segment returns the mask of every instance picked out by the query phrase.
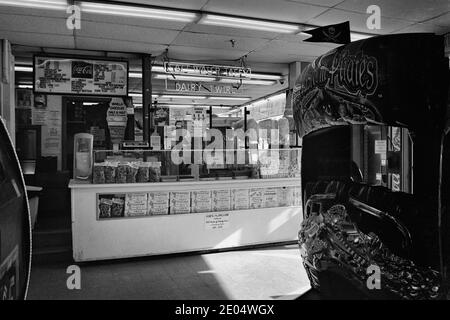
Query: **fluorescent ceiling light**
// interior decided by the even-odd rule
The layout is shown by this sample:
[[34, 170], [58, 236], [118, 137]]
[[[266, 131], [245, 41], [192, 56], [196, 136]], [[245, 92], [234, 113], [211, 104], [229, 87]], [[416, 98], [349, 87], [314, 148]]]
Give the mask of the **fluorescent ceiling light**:
[[129, 72], [129, 77], [132, 78], [142, 78], [142, 73], [136, 72]]
[[14, 67], [15, 71], [22, 72], [33, 72], [33, 67], [20, 66], [16, 66]]
[[165, 68], [162, 66], [152, 66], [152, 72], [166, 72]]
[[283, 76], [281, 75], [266, 74], [256, 73], [251, 73], [250, 76], [253, 80], [253, 78], [269, 80], [279, 80], [283, 78]]
[[0, 0], [0, 5], [10, 6], [23, 7], [40, 9], [61, 10], [66, 10], [68, 5], [68, 4], [66, 0], [15, 0], [17, 1], [11, 0]]
[[88, 106], [96, 105], [99, 103], [97, 102], [83, 102], [83, 105]]
[[197, 14], [191, 12], [171, 10], [150, 8], [139, 6], [130, 6], [100, 3], [81, 2], [81, 8], [82, 12], [112, 15], [126, 16], [133, 17], [153, 19], [164, 20], [168, 20], [184, 22], [193, 22], [197, 18]]
[[246, 97], [226, 97], [214, 96], [210, 96], [207, 98], [214, 100], [244, 100], [242, 101], [250, 100], [250, 98]]
[[[275, 81], [271, 80], [251, 80], [243, 79], [242, 82], [243, 84], [254, 85], [271, 85], [275, 84]], [[231, 79], [225, 78], [227, 79], [222, 79], [218, 82], [226, 83], [229, 83], [240, 84], [240, 79]]]
[[[128, 95], [131, 97], [138, 97], [138, 98], [142, 97], [142, 93], [129, 93]], [[155, 97], [159, 96], [157, 95], [152, 95], [152, 98]]]
[[204, 99], [207, 97], [203, 96], [193, 96], [175, 95], [161, 95], [160, 98], [167, 99], [200, 99]]
[[175, 80], [186, 81], [200, 81], [202, 82], [215, 81], [216, 78], [210, 77], [200, 77], [192, 76], [174, 75], [174, 76], [166, 74], [158, 74], [153, 78], [158, 79], [167, 79], [177, 81]]
[[363, 34], [364, 33], [351, 32], [351, 41], [355, 41], [369, 38], [375, 35]]
[[33, 85], [21, 84], [20, 85], [19, 83], [18, 88], [25, 89], [32, 89], [33, 87]]
[[278, 23], [272, 22], [253, 19], [240, 18], [234, 17], [224, 16], [212, 14], [204, 14], [202, 18], [198, 23], [200, 24], [211, 25], [236, 28], [256, 30], [273, 32], [280, 33], [294, 33], [298, 32], [300, 28], [298, 25], [283, 23]]

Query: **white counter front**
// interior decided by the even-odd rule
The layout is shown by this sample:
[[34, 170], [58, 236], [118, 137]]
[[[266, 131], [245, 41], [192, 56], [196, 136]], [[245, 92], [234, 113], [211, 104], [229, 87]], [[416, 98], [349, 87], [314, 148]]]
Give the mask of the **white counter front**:
[[[296, 240], [302, 219], [299, 178], [274, 179], [174, 182], [119, 184], [93, 184], [76, 181], [70, 181], [72, 214], [73, 259], [77, 262], [175, 253], [236, 247], [250, 245], [273, 243]], [[215, 191], [225, 193], [227, 189], [232, 193], [234, 189], [245, 190], [267, 190], [267, 188], [273, 190], [295, 189], [293, 202], [281, 207], [277, 206], [267, 207], [220, 211], [196, 213], [114, 217], [106, 219], [99, 219], [99, 195], [118, 194], [139, 194], [155, 192], [175, 192]]]

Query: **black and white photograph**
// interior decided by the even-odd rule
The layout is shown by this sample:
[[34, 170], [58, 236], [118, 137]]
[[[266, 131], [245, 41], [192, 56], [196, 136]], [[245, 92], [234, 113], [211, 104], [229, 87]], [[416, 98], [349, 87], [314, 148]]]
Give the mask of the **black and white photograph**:
[[164, 319], [230, 318], [285, 319], [311, 300], [450, 300], [450, 0], [0, 0], [0, 300], [91, 300], [142, 300]]

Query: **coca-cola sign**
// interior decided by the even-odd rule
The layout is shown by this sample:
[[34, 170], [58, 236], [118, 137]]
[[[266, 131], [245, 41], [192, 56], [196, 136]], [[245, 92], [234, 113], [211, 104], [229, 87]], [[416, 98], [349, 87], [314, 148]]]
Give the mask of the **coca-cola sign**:
[[92, 59], [77, 57], [62, 57], [44, 56], [36, 55], [34, 58], [34, 92], [37, 94], [69, 94], [99, 96], [118, 96], [122, 97], [128, 95], [128, 62], [124, 60], [114, 60]]
[[81, 78], [88, 79], [93, 78], [93, 65], [94, 64], [83, 61], [72, 61], [72, 78]]

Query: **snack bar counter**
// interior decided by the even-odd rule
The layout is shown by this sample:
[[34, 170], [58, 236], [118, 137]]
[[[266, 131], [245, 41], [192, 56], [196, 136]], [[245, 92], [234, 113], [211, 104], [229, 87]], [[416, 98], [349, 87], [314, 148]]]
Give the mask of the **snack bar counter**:
[[210, 250], [260, 244], [295, 241], [302, 218], [299, 160], [300, 150], [296, 149], [245, 150], [240, 161], [226, 161], [227, 156], [238, 159], [239, 151], [228, 150], [224, 153], [206, 157], [208, 161], [188, 162], [186, 157], [192, 153], [188, 150], [184, 154], [184, 162], [178, 165], [178, 151], [94, 151], [90, 178], [84, 179], [72, 179], [69, 185], [71, 191], [73, 255], [75, 261], [84, 261]]
[[142, 256], [234, 247], [296, 240], [297, 232], [302, 220], [301, 204], [299, 200], [300, 178], [276, 178], [274, 179], [250, 179], [237, 182], [236, 180], [145, 183], [121, 184], [95, 184], [74, 180], [70, 181], [72, 212], [73, 257], [76, 262], [84, 261]]

